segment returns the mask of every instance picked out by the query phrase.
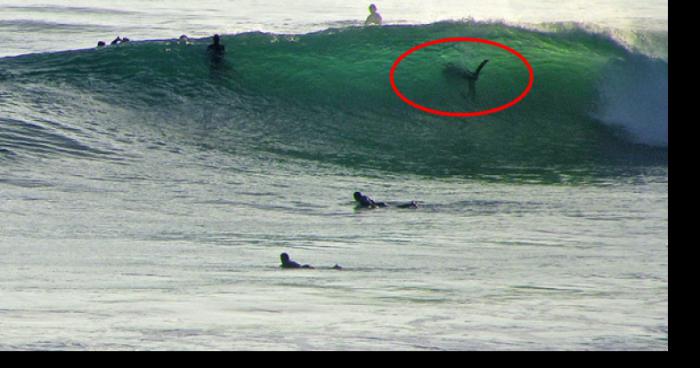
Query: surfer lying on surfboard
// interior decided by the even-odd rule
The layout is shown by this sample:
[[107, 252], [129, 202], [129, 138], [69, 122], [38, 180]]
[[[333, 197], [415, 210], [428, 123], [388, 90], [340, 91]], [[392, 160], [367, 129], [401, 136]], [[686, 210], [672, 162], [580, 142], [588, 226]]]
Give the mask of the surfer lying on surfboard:
[[[280, 255], [281, 263], [280, 267], [290, 269], [314, 269], [314, 267], [308, 264], [302, 265], [292, 260], [287, 253], [281, 253]], [[342, 267], [336, 264], [330, 269], [342, 270]]]
[[[358, 207], [365, 208], [381, 208], [388, 207], [390, 206], [383, 202], [377, 202], [372, 199], [368, 196], [365, 195], [360, 192], [354, 192], [354, 200], [358, 203]], [[401, 208], [417, 208], [417, 204], [414, 200], [410, 202], [396, 205], [396, 207]]]
[[468, 81], [469, 97], [473, 102], [476, 96], [476, 81], [478, 80], [480, 73], [482, 69], [489, 60], [487, 59], [481, 62], [477, 68], [475, 72], [471, 72], [471, 71], [463, 67], [458, 67], [452, 63], [448, 63], [445, 67], [444, 72], [446, 73], [455, 74], [466, 79]]

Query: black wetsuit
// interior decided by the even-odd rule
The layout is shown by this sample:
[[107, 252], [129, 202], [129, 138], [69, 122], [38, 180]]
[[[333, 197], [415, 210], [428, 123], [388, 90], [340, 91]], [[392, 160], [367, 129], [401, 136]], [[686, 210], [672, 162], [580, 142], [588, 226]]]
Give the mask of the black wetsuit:
[[367, 196], [359, 192], [356, 192], [354, 196], [355, 200], [358, 202], [361, 207], [370, 208], [383, 207], [387, 207], [387, 204], [383, 202], [375, 202], [374, 200]]
[[[363, 208], [380, 208], [389, 207], [389, 205], [383, 202], [377, 202], [365, 195], [360, 192], [355, 192], [354, 197], [359, 206]], [[418, 206], [415, 200], [410, 202], [396, 205], [393, 205], [398, 208], [417, 208]]]
[[301, 265], [298, 263], [294, 261], [292, 261], [286, 253], [282, 253], [284, 254], [281, 254], [281, 260], [282, 264], [280, 266], [281, 268], [300, 269], [300, 268], [313, 269], [313, 267], [309, 265]]
[[225, 46], [219, 43], [215, 43], [208, 46], [207, 50], [210, 56], [212, 63], [216, 63], [217, 64], [223, 61], [224, 56], [225, 52]]
[[294, 269], [299, 268], [312, 268], [311, 266], [307, 265], [303, 265], [303, 266], [298, 263], [294, 261], [289, 261], [287, 262], [282, 264], [280, 267], [285, 268], [290, 268]]

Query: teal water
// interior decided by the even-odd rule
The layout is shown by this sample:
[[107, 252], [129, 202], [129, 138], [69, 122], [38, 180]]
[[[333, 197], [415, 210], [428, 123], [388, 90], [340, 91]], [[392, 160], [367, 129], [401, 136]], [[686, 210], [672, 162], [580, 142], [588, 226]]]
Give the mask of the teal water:
[[[668, 350], [668, 65], [663, 3], [610, 2], [587, 13], [572, 5], [542, 10], [550, 2], [494, 3], [469, 20], [449, 2], [415, 3], [380, 5], [388, 26], [364, 29], [348, 19], [346, 6], [328, 2], [315, 13], [272, 11], [273, 5], [242, 4], [236, 32], [224, 32], [230, 12], [210, 18], [214, 5], [205, 2], [196, 7], [179, 2], [123, 3], [120, 9], [89, 1], [67, 4], [9, 4], [0, 9], [0, 38], [12, 52], [0, 59], [0, 243], [0, 350], [110, 349], [226, 349], [593, 350]], [[533, 66], [535, 80], [531, 94], [509, 110], [480, 118], [458, 119], [431, 116], [407, 106], [390, 90], [389, 67], [406, 49], [428, 40], [456, 36], [480, 37], [503, 43], [521, 52]], [[474, 44], [450, 44], [419, 51], [402, 62], [395, 78], [402, 91], [417, 102], [453, 111], [497, 106], [519, 95], [527, 81], [527, 71], [517, 59], [502, 50]], [[471, 68], [484, 58], [490, 59], [479, 80], [477, 101], [463, 99], [463, 83], [442, 72], [448, 62]], [[417, 210], [357, 210], [351, 196], [357, 189], [385, 202], [418, 200]], [[113, 27], [117, 13], [135, 42], [102, 49], [91, 48], [102, 27]], [[207, 32], [223, 32], [227, 61], [214, 66], [206, 56]], [[62, 48], [52, 49], [56, 35], [36, 36], [26, 29], [29, 19], [37, 27], [60, 23], [58, 35], [76, 35]], [[307, 271], [285, 271], [277, 268], [281, 251], [320, 268]], [[195, 20], [202, 34], [175, 29]], [[175, 42], [179, 32], [194, 36], [190, 45]], [[612, 16], [615, 10], [626, 7], [625, 16]], [[577, 14], [587, 23], [570, 23]], [[92, 30], [78, 20], [90, 18]], [[343, 271], [327, 269], [338, 262]], [[20, 45], [17, 34], [30, 40]]]

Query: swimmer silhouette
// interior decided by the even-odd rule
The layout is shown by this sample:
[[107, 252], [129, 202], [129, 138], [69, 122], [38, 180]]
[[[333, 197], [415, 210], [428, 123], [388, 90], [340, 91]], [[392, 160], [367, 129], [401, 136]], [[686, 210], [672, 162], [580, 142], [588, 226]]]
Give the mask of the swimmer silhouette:
[[448, 63], [445, 67], [444, 72], [449, 73], [456, 74], [466, 79], [468, 83], [468, 89], [469, 97], [473, 102], [476, 97], [476, 82], [480, 75], [481, 70], [489, 60], [487, 59], [482, 61], [480, 65], [477, 68], [475, 72], [472, 72], [467, 69], [456, 66], [452, 63]]
[[309, 265], [300, 265], [299, 263], [292, 261], [287, 253], [281, 253], [280, 258], [282, 263], [280, 267], [282, 268], [297, 269], [303, 268], [308, 269], [313, 269], [313, 267]]
[[381, 15], [377, 12], [377, 8], [375, 4], [371, 4], [369, 7], [370, 15], [366, 18], [365, 25], [365, 26], [370, 25], [381, 25], [382, 23], [382, 19]]
[[208, 46], [207, 51], [211, 60], [212, 64], [218, 64], [222, 62], [224, 57], [225, 51], [225, 47], [220, 42], [220, 37], [217, 33], [213, 37], [213, 43]]
[[[372, 199], [368, 196], [365, 195], [360, 192], [355, 192], [353, 196], [355, 200], [358, 204], [358, 207], [363, 208], [371, 208], [369, 209], [389, 207], [389, 205], [383, 202], [377, 202]], [[411, 202], [395, 205], [398, 208], [417, 208], [417, 204], [415, 201], [411, 201]]]

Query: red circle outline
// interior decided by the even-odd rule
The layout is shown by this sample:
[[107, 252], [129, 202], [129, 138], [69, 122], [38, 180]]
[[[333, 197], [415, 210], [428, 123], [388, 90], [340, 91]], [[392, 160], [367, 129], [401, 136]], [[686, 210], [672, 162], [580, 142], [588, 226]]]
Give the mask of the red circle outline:
[[[505, 45], [486, 39], [466, 37], [454, 37], [450, 38], [444, 38], [431, 41], [420, 44], [408, 50], [396, 59], [390, 71], [390, 82], [393, 90], [404, 102], [415, 108], [432, 114], [444, 116], [457, 117], [469, 117], [486, 115], [498, 112], [511, 107], [522, 100], [531, 90], [534, 80], [534, 73], [532, 67], [525, 57], [515, 50]], [[433, 45], [449, 42], [474, 42], [488, 44], [505, 50], [511, 53], [520, 59], [527, 68], [529, 73], [529, 81], [527, 86], [521, 94], [513, 100], [503, 105], [491, 109], [472, 112], [451, 112], [428, 108], [412, 101], [403, 95], [395, 84], [394, 76], [396, 69], [402, 60], [414, 52]]]

